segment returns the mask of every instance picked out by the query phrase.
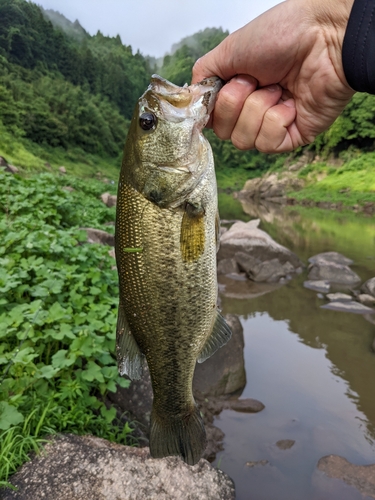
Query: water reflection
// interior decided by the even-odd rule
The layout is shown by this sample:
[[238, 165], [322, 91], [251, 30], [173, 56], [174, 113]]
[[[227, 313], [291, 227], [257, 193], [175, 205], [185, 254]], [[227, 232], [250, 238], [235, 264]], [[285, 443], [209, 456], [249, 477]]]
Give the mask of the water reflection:
[[[318, 460], [325, 455], [337, 454], [356, 464], [375, 463], [375, 356], [370, 348], [375, 335], [375, 326], [358, 315], [320, 309], [323, 300], [318, 298], [316, 292], [303, 288], [306, 272], [282, 287], [265, 293], [236, 293], [234, 283], [232, 295], [221, 295], [221, 306], [224, 313], [238, 314], [244, 327], [245, 349], [244, 353], [247, 382], [242, 397], [259, 399], [267, 406], [260, 414], [242, 415], [226, 409], [215, 423], [225, 432], [224, 451], [217, 456], [216, 463], [235, 480], [238, 499], [352, 500], [365, 498], [355, 489], [337, 480], [329, 479], [315, 469]], [[362, 216], [337, 214], [322, 210], [287, 207], [264, 211], [264, 207], [250, 213], [249, 207], [244, 207], [252, 217], [260, 217], [262, 226], [275, 240], [289, 248], [304, 260], [318, 252], [337, 250], [355, 261], [353, 268], [365, 280], [375, 275], [375, 221]], [[284, 439], [295, 439], [295, 444], [290, 450], [280, 450], [275, 443]], [[259, 461], [260, 464], [250, 467], [245, 463]]]

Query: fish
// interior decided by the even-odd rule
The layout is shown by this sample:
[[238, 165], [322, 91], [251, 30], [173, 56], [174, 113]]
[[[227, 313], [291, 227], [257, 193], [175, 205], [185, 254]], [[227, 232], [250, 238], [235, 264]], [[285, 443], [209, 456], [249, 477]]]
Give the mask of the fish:
[[199, 461], [206, 446], [206, 435], [202, 417], [193, 397], [192, 383], [196, 362], [203, 362], [228, 341], [232, 332], [217, 308], [216, 254], [219, 242], [219, 220], [216, 182], [212, 150], [202, 131], [207, 122], [222, 84], [220, 78], [212, 77], [192, 85], [180, 87], [156, 75], [152, 75], [149, 86], [137, 102], [128, 132], [119, 179], [115, 232], [115, 249], [119, 280], [119, 302], [116, 337], [116, 350], [119, 372], [133, 380], [141, 379], [145, 360], [148, 364], [154, 396], [150, 422], [150, 452], [152, 457], [180, 456], [187, 464], [194, 465]]

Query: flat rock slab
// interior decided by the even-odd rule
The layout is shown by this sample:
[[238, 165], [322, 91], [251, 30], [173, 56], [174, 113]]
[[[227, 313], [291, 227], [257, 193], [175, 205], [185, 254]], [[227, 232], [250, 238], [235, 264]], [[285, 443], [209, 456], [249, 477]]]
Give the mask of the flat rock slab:
[[337, 292], [339, 293], [331, 293], [326, 295], [327, 299], [332, 302], [333, 301], [347, 302], [351, 302], [352, 300], [352, 296], [348, 294], [341, 293]]
[[356, 314], [371, 314], [375, 313], [375, 310], [359, 303], [354, 301], [347, 302], [339, 301], [334, 301], [319, 307], [324, 309], [328, 309], [338, 311], [355, 313]]
[[17, 487], [19, 491], [3, 490], [2, 500], [137, 500], [141, 499], [154, 500], [234, 500], [235, 492], [232, 480], [222, 471], [214, 468], [205, 460], [201, 459], [199, 463], [192, 467], [187, 465], [175, 456], [162, 459], [151, 459], [148, 448], [133, 448], [112, 443], [102, 439], [90, 436], [76, 436], [67, 434], [57, 437], [45, 447], [45, 452], [24, 465], [11, 479], [12, 484]]
[[312, 290], [325, 293], [329, 292], [330, 288], [330, 284], [329, 281], [323, 280], [309, 280], [304, 282], [304, 287]]
[[[248, 413], [256, 413], [261, 411], [265, 408], [264, 404], [259, 401], [254, 399], [249, 398], [247, 399], [240, 399], [233, 401], [230, 400], [226, 403], [228, 404], [228, 408], [232, 410], [237, 412]], [[226, 406], [223, 407], [226, 408]]]
[[365, 282], [362, 286], [361, 289], [362, 293], [370, 295], [374, 297], [375, 297], [375, 277], [373, 277]]
[[337, 284], [349, 286], [353, 286], [359, 284], [361, 280], [359, 276], [346, 265], [341, 264], [331, 261], [319, 260], [311, 264], [310, 263], [308, 278], [310, 280], [324, 280]]
[[347, 266], [354, 264], [352, 260], [337, 252], [332, 251], [330, 252], [325, 252], [315, 255], [307, 260], [311, 263], [315, 263], [321, 261], [333, 262]]
[[343, 480], [346, 483], [356, 488], [364, 495], [375, 498], [375, 464], [369, 465], [355, 465], [349, 462], [345, 458], [335, 455], [330, 455], [320, 459], [318, 463], [317, 468], [331, 478], [335, 478]]

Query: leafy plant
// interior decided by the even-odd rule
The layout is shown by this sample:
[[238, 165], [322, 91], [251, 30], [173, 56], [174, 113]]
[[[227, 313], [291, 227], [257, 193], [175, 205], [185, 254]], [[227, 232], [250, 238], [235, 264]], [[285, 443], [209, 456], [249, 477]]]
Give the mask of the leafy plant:
[[130, 382], [118, 375], [115, 357], [115, 331], [118, 290], [117, 277], [113, 259], [108, 253], [108, 246], [86, 244], [86, 234], [78, 228], [80, 224], [109, 229], [103, 223], [113, 220], [114, 212], [97, 199], [102, 186], [98, 181], [75, 182], [75, 192], [63, 190], [65, 180], [47, 173], [27, 179], [0, 172], [0, 180], [0, 268], [0, 480], [4, 481], [25, 459], [29, 451], [38, 448], [46, 434], [57, 432], [90, 433], [123, 443], [127, 442], [131, 428], [116, 412], [115, 408], [106, 408], [105, 397], [108, 391], [115, 392], [118, 385], [126, 388]]

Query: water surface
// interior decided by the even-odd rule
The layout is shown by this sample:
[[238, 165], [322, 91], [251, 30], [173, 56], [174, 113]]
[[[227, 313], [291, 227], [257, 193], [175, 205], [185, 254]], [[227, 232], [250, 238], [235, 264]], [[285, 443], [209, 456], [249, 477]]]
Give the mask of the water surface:
[[[259, 414], [242, 414], [227, 410], [223, 411], [214, 423], [225, 432], [224, 451], [218, 454], [214, 464], [229, 474], [236, 483], [237, 499], [270, 500], [355, 500], [365, 498], [356, 489], [337, 480], [328, 478], [316, 469], [318, 459], [331, 454], [340, 455], [352, 463], [363, 465], [375, 463], [375, 355], [370, 348], [375, 336], [375, 326], [360, 315], [320, 309], [325, 302], [316, 293], [303, 287], [306, 272], [277, 290], [251, 298], [237, 298], [221, 296], [223, 313], [238, 314], [244, 329], [245, 347], [244, 353], [247, 384], [241, 397], [259, 399], [267, 407]], [[260, 216], [262, 229], [266, 230], [275, 240], [296, 252], [303, 261], [314, 254], [325, 251], [338, 251], [355, 261], [352, 268], [365, 280], [375, 275], [375, 219], [352, 214], [343, 214], [314, 209], [287, 207], [281, 212], [245, 206], [244, 220]], [[275, 443], [287, 439], [296, 441], [290, 449], [282, 450]], [[221, 215], [225, 219], [225, 210], [222, 206]]]

